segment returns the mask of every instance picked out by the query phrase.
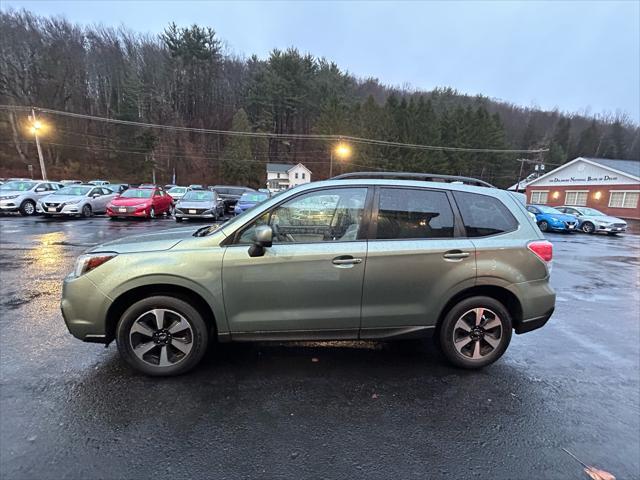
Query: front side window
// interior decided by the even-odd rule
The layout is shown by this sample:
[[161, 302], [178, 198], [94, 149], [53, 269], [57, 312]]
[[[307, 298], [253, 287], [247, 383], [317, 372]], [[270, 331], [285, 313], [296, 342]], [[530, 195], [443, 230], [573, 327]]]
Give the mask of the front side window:
[[255, 237], [254, 232], [255, 226], [268, 223], [273, 228], [273, 243], [308, 243], [346, 241], [357, 240], [362, 219], [367, 192], [367, 188], [339, 188], [311, 192], [296, 197], [277, 207], [269, 213], [264, 214], [240, 234], [238, 243], [251, 243]]
[[467, 237], [479, 237], [493, 235], [507, 232], [515, 230], [518, 226], [517, 221], [508, 209], [501, 201], [494, 197], [486, 195], [464, 192], [454, 192], [453, 195], [460, 211], [465, 228]]
[[389, 188], [383, 188], [380, 192], [378, 210], [376, 239], [414, 239], [447, 238], [454, 237], [454, 219], [452, 210], [445, 192], [413, 189]]

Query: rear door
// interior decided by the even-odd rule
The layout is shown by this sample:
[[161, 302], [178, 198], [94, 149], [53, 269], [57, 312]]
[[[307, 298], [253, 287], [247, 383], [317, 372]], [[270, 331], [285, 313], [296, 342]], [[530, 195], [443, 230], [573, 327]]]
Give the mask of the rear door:
[[374, 202], [363, 292], [361, 334], [363, 338], [376, 337], [376, 329], [382, 336], [392, 328], [435, 326], [441, 308], [451, 296], [451, 292], [474, 284], [476, 274], [475, 251], [473, 243], [463, 236], [461, 225], [457, 222], [451, 194], [444, 190], [420, 188], [379, 187]]

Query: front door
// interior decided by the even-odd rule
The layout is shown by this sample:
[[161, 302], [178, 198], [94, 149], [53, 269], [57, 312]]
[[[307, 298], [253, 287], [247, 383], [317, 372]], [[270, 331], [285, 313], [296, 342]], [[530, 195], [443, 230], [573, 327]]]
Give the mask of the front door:
[[[360, 323], [362, 286], [366, 261], [367, 247], [362, 220], [368, 189], [364, 187], [324, 189], [303, 193], [279, 205], [236, 234], [235, 242], [226, 249], [223, 262], [223, 291], [226, 314], [231, 333], [287, 332], [290, 339], [295, 337], [295, 332], [315, 332], [328, 338], [355, 338]], [[268, 248], [262, 257], [249, 257], [248, 248], [252, 243], [255, 226], [266, 223], [271, 226], [274, 233], [273, 246]]]
[[363, 292], [362, 321], [361, 337], [376, 337], [376, 329], [385, 332], [389, 329], [409, 327], [435, 327], [441, 306], [445, 303], [450, 292], [461, 285], [473, 286], [476, 274], [475, 247], [469, 239], [456, 235], [454, 216], [449, 197], [445, 191], [416, 188], [394, 188], [382, 187], [376, 197], [373, 214], [374, 231], [369, 242], [367, 262]]

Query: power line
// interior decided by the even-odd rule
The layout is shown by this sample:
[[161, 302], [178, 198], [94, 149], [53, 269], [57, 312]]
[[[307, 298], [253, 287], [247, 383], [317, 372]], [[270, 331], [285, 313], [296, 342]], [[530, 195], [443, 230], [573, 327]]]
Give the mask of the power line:
[[[287, 139], [291, 140], [300, 139], [326, 141], [347, 141], [355, 143], [413, 149], [418, 150], [443, 151], [474, 153], [498, 153], [507, 154], [516, 153], [537, 154], [547, 152], [548, 149], [525, 150], [519, 149], [501, 149], [453, 147], [413, 144], [372, 139], [343, 135], [307, 134], [284, 134], [260, 132], [247, 132], [213, 129], [174, 126], [122, 120], [50, 109], [33, 107], [37, 112], [116, 124], [175, 131], [243, 137]], [[0, 105], [0, 109], [14, 111], [29, 112], [32, 107], [5, 105]]]

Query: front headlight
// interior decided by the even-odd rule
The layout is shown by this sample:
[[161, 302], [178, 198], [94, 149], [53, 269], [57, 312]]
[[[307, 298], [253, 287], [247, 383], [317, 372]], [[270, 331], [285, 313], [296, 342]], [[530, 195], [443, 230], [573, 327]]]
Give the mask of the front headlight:
[[84, 254], [77, 258], [73, 273], [76, 278], [98, 267], [118, 255], [113, 252], [102, 252], [104, 253]]
[[19, 195], [12, 195], [10, 196], [4, 196], [0, 197], [0, 199], [7, 200], [18, 198]]
[[140, 204], [134, 205], [134, 208], [142, 208], [147, 207], [147, 204], [146, 203], [142, 203]]

